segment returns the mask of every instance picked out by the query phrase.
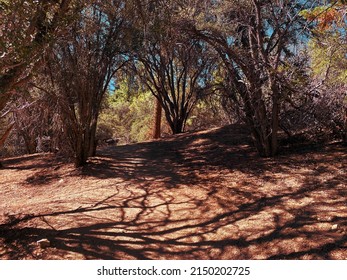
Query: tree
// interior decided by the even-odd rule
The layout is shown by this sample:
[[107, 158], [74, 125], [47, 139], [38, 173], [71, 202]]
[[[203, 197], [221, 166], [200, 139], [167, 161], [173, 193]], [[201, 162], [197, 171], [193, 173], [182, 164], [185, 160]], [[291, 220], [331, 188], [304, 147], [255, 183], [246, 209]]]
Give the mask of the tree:
[[11, 137], [12, 142], [16, 142], [16, 152], [24, 151], [29, 154], [32, 154], [38, 152], [63, 152], [66, 145], [63, 144], [63, 123], [59, 115], [59, 107], [56, 98], [49, 92], [43, 91], [39, 88], [35, 88], [32, 82], [26, 93], [20, 92], [14, 94], [14, 99], [11, 103], [11, 108], [12, 118], [15, 123], [14, 130]]
[[81, 7], [71, 0], [51, 1], [43, 3], [39, 1], [18, 1], [20, 0], [9, 1], [1, 0], [0, 5], [1, 16], [0, 17], [1, 35], [0, 50], [1, 54], [0, 73], [0, 111], [4, 108], [14, 90], [19, 86], [27, 81], [31, 75], [32, 71], [41, 59], [42, 52], [46, 50], [56, 36], [62, 31], [74, 16], [74, 13]]
[[188, 39], [185, 41], [173, 42], [172, 38], [168, 39], [171, 45], [167, 45], [163, 42], [151, 43], [145, 55], [141, 54], [140, 60], [141, 64], [137, 71], [142, 76], [143, 80], [161, 105], [165, 113], [166, 119], [169, 124], [173, 134], [175, 134], [183, 132], [186, 121], [196, 101], [202, 93], [204, 89], [203, 75], [207, 65], [206, 57], [203, 56], [203, 48], [198, 41], [192, 41]]
[[69, 28], [69, 34], [56, 43], [51, 54], [47, 58], [48, 63], [45, 68], [45, 72], [48, 78], [46, 81], [50, 88], [54, 90], [60, 109], [60, 113], [65, 125], [65, 130], [69, 146], [74, 153], [76, 167], [84, 165], [89, 157], [95, 155], [96, 143], [96, 129], [102, 100], [114, 75], [123, 64], [127, 57], [123, 55], [126, 44], [125, 40], [126, 36], [125, 32], [126, 20], [124, 16], [124, 2], [115, 0], [107, 2], [101, 1], [92, 1], [91, 5], [85, 8], [82, 13], [82, 19]]
[[[136, 60], [134, 64], [137, 73], [153, 94], [157, 99], [163, 109], [167, 121], [174, 135], [184, 131], [185, 124], [190, 113], [197, 100], [205, 89], [208, 83], [209, 73], [208, 69], [212, 64], [208, 50], [205, 43], [197, 39], [192, 39], [188, 35], [181, 32], [180, 28], [177, 24], [177, 1], [171, 1], [163, 3], [158, 3], [156, 7], [152, 6], [148, 12], [151, 16], [151, 21], [147, 24], [143, 36], [143, 47], [135, 55]], [[159, 119], [160, 108], [157, 107], [156, 112], [158, 113], [156, 119]]]
[[[17, 88], [23, 87], [31, 77], [34, 70], [40, 63], [43, 53], [47, 51], [52, 42], [63, 33], [67, 25], [75, 19], [75, 13], [84, 5], [75, 0], [40, 1], [0, 0], [0, 59], [0, 112], [4, 109], [10, 100]], [[4, 143], [7, 133], [0, 137]]]
[[257, 150], [262, 157], [274, 156], [278, 150], [278, 140], [279, 118], [281, 107], [286, 97], [287, 88], [290, 83], [286, 79], [286, 69], [290, 69], [288, 57], [292, 56], [299, 39], [303, 37], [303, 29], [304, 21], [298, 13], [313, 3], [297, 1], [267, 1], [245, 0], [243, 1], [204, 1], [198, 5], [197, 3], [184, 11], [186, 19], [184, 24], [192, 35], [204, 40], [212, 46], [218, 54], [223, 62], [225, 68], [227, 88], [230, 97], [244, 113], [245, 121], [248, 125]]
[[[313, 72], [313, 79], [320, 80], [323, 86], [324, 94], [322, 93], [323, 103], [327, 105], [328, 116], [333, 124], [338, 130], [342, 130], [342, 136], [343, 140], [347, 145], [347, 93], [346, 89], [347, 69], [347, 39], [346, 35], [347, 17], [347, 5], [346, 1], [330, 1], [312, 9], [304, 10], [301, 14], [309, 21], [314, 22], [314, 27], [312, 30], [313, 36], [309, 43], [309, 48], [311, 56], [311, 65]], [[335, 111], [335, 116], [331, 115]]]
[[153, 95], [142, 84], [137, 78], [136, 76], [122, 76], [122, 70], [117, 75], [117, 85], [116, 89], [109, 92], [103, 102], [100, 118], [98, 125], [97, 138], [102, 141], [110, 138], [114, 138], [118, 139], [120, 144], [125, 144], [145, 141], [152, 139], [151, 130], [154, 101]]

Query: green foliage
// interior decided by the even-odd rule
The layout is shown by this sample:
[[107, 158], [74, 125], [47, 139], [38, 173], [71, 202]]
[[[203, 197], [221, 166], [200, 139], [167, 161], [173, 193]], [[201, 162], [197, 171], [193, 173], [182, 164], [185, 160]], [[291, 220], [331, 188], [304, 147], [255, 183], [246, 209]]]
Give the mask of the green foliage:
[[303, 11], [301, 15], [310, 21], [316, 21], [317, 25], [314, 29], [313, 37], [308, 44], [308, 48], [311, 56], [311, 67], [315, 76], [325, 79], [327, 83], [334, 84], [332, 83], [340, 82], [344, 83], [347, 77], [347, 66], [346, 21], [346, 14], [345, 12], [346, 6], [346, 1], [336, 1], [328, 5], [319, 6], [312, 9]]
[[191, 131], [205, 129], [209, 129], [209, 128], [222, 126], [237, 121], [234, 119], [232, 119], [232, 115], [223, 108], [222, 103], [222, 99], [220, 95], [216, 94], [211, 95], [206, 97], [198, 100], [190, 116], [187, 121], [186, 126], [186, 130]]
[[140, 90], [137, 91], [129, 90], [129, 81], [124, 80], [114, 92], [110, 92], [104, 100], [103, 109], [100, 115], [97, 136], [100, 141], [109, 138], [116, 138], [120, 139], [120, 144], [140, 142], [150, 139], [151, 126], [153, 121], [154, 96], [148, 91], [144, 92]]
[[309, 48], [311, 56], [311, 65], [313, 72], [316, 76], [324, 76], [321, 78], [326, 78], [328, 83], [345, 82], [347, 77], [347, 59], [346, 55], [347, 51], [347, 45], [342, 43], [339, 34], [330, 34], [332, 35], [325, 36], [318, 39], [314, 39], [309, 42]]
[[[115, 138], [120, 139], [120, 144], [126, 144], [146, 141], [152, 138], [151, 134], [153, 127], [154, 116], [155, 98], [150, 91], [133, 90], [129, 91], [129, 87], [127, 81], [123, 81], [115, 91], [108, 94], [104, 101], [103, 108], [99, 119], [97, 137], [101, 141], [110, 138]], [[221, 97], [218, 95], [211, 95], [197, 102], [191, 115], [187, 121], [186, 130], [191, 131], [226, 125], [235, 120], [230, 120], [230, 116], [223, 108], [221, 104]], [[170, 129], [165, 120], [163, 115], [162, 126], [162, 135], [166, 135], [170, 134]]]
[[[67, 110], [72, 125], [64, 128], [66, 138], [75, 144], [76, 136], [85, 132], [89, 125], [93, 134], [98, 121], [97, 139], [102, 140], [110, 138], [119, 138], [121, 144], [150, 140], [153, 127], [155, 108], [155, 93], [164, 108], [163, 119], [167, 118], [173, 131], [181, 132], [184, 125], [187, 130], [207, 129], [243, 119], [251, 128], [258, 150], [265, 155], [274, 155], [277, 150], [278, 115], [307, 101], [306, 88], [312, 83], [323, 80], [327, 97], [333, 92], [338, 93], [336, 101], [326, 104], [320, 103], [314, 108], [326, 108], [326, 112], [337, 110], [342, 90], [347, 77], [346, 10], [346, 1], [317, 1], [312, 6], [301, 1], [197, 1], [103, 1], [99, 0], [85, 1], [68, 0], [64, 1], [42, 1], [0, 0], [0, 112], [18, 88], [30, 88], [28, 81], [35, 81], [32, 74], [39, 73], [40, 66], [46, 62], [45, 73], [51, 73], [52, 84], [46, 79], [39, 86], [46, 90], [44, 96], [54, 92], [58, 103], [54, 106], [35, 102], [45, 108], [44, 113], [56, 106], [60, 108], [57, 112], [66, 125], [68, 120], [64, 114]], [[58, 127], [57, 122], [42, 122], [39, 108], [32, 107], [20, 115], [23, 127], [32, 129], [33, 140], [45, 128]], [[306, 61], [296, 52], [296, 44], [303, 41], [306, 24], [305, 19], [309, 22], [315, 36], [308, 44], [312, 73], [310, 77]], [[124, 64], [127, 68], [117, 84], [117, 89], [105, 94], [102, 109], [99, 116], [99, 106], [109, 82]], [[130, 75], [131, 67], [128, 62], [135, 57], [134, 69], [138, 65], [138, 75], [143, 79]], [[0, 120], [0, 132], [6, 128], [6, 120]], [[223, 62], [217, 72], [218, 60]], [[290, 60], [297, 54], [298, 61]], [[87, 132], [81, 139], [86, 142]], [[99, 18], [92, 20], [100, 12]]]

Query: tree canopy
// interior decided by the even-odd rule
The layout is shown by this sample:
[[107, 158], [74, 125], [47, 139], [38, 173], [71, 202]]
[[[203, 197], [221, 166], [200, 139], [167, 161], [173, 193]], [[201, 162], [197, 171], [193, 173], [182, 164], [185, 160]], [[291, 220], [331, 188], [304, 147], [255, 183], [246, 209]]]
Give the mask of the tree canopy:
[[[229, 121], [242, 121], [249, 129], [255, 146], [261, 156], [275, 156], [279, 150], [279, 132], [283, 128], [288, 135], [292, 135], [282, 122], [293, 122], [293, 114], [299, 117], [301, 108], [323, 106], [317, 99], [318, 93], [323, 91], [332, 109], [325, 110], [340, 112], [325, 118], [333, 118], [339, 131], [344, 130], [340, 124], [344, 118], [340, 113], [345, 93], [347, 68], [346, 47], [346, 1], [266, 1], [254, 0], [232, 1], [190, 1], [182, 0], [154, 1], [90, 0], [81, 2], [72, 0], [48, 1], [1, 1], [0, 2], [0, 110], [3, 121], [18, 122], [17, 127], [25, 124], [7, 114], [16, 106], [26, 109], [31, 106], [41, 105], [32, 110], [48, 118], [60, 119], [60, 125], [45, 131], [51, 138], [58, 133], [59, 142], [69, 143], [70, 154], [74, 154], [76, 166], [85, 164], [89, 156], [94, 155], [97, 142], [98, 120], [103, 108], [113, 108], [110, 112], [117, 112], [115, 102], [127, 104], [138, 102], [137, 108], [142, 108], [140, 99], [110, 99], [111, 94], [120, 94], [119, 86], [127, 82], [132, 86], [127, 89], [133, 96], [152, 94], [157, 101], [157, 108], [150, 102], [153, 114], [157, 111], [157, 129], [160, 110], [164, 110], [164, 117], [173, 134], [184, 132], [187, 124], [195, 122], [191, 118], [203, 118], [206, 109], [211, 110], [211, 117], [217, 111], [212, 108], [224, 108], [224, 114], [229, 114]], [[1, 139], [2, 143], [9, 134], [9, 129], [4, 125]], [[53, 102], [37, 102], [47, 96]], [[339, 95], [328, 94], [334, 86]], [[150, 119], [147, 107], [143, 119]], [[102, 122], [104, 126], [111, 123], [103, 118]], [[31, 147], [39, 140], [30, 139]], [[317, 114], [312, 113], [312, 119], [318, 120]], [[24, 116], [29, 114], [19, 113], [15, 116]], [[21, 107], [20, 102], [29, 103]], [[46, 121], [52, 125], [58, 122]]]

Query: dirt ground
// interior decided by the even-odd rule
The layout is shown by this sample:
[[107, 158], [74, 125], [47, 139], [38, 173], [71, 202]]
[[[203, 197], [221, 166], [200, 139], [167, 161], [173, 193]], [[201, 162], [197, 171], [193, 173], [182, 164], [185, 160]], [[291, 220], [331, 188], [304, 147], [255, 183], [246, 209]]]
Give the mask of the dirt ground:
[[[245, 135], [242, 127], [231, 126], [202, 132], [186, 134], [158, 141], [124, 146], [107, 147], [98, 151], [98, 156], [92, 159], [86, 167], [78, 169], [51, 154], [40, 154], [2, 160], [6, 169], [0, 169], [0, 259], [211, 259], [347, 259], [347, 149], [338, 143], [294, 148], [283, 148], [281, 155], [274, 159], [259, 158]], [[41, 248], [36, 242], [45, 237], [51, 242], [49, 248]]]

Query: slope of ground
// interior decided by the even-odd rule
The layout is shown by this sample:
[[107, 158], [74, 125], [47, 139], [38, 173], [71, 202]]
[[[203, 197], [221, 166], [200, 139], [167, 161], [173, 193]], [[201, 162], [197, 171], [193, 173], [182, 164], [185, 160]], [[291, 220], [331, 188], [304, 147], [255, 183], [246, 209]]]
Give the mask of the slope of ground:
[[[208, 131], [177, 136], [169, 139], [132, 145], [104, 148], [86, 167], [77, 170], [50, 154], [42, 154], [4, 160], [5, 169], [0, 170], [0, 259], [347, 259], [347, 150], [338, 143], [324, 146], [308, 147], [297, 150], [285, 150], [283, 154], [274, 159], [259, 158], [251, 146], [241, 127], [231, 126]], [[36, 242], [45, 237], [51, 241], [49, 248], [40, 248]]]

